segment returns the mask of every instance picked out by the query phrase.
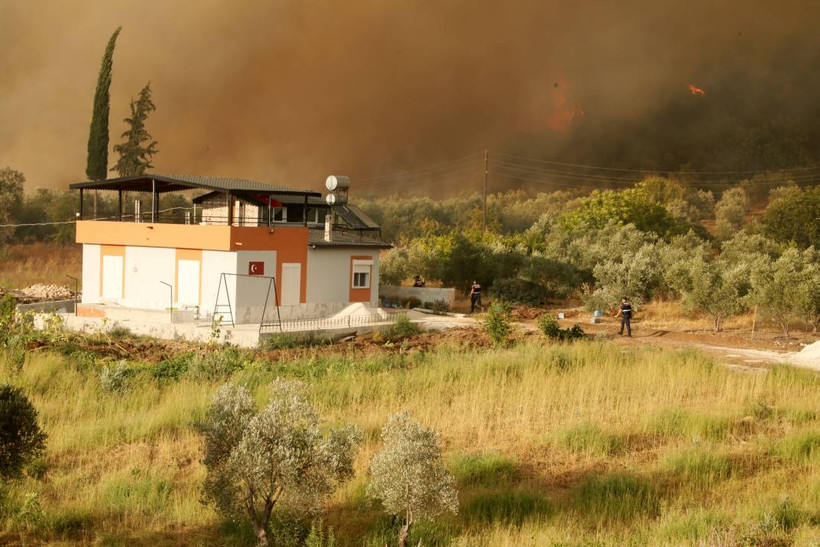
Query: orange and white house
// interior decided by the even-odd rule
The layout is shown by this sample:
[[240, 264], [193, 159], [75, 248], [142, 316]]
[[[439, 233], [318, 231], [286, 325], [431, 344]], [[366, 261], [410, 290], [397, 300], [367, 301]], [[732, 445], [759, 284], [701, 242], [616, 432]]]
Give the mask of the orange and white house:
[[[257, 323], [275, 306], [281, 319], [329, 316], [355, 301], [377, 306], [380, 250], [389, 246], [377, 238], [378, 226], [357, 208], [346, 204], [328, 205], [318, 192], [288, 188], [240, 179], [152, 174], [70, 185], [80, 193], [80, 219], [77, 223], [76, 241], [83, 245], [82, 302], [77, 314], [99, 316], [109, 307], [151, 310], [192, 309], [202, 318], [227, 309], [236, 324]], [[87, 219], [88, 191], [117, 192], [117, 210], [103, 218]], [[196, 194], [190, 202], [172, 198], [173, 194]]]

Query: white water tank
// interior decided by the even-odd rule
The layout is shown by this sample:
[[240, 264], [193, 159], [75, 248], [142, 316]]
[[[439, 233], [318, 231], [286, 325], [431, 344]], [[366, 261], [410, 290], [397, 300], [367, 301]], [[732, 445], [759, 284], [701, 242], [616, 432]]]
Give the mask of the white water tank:
[[332, 175], [327, 177], [326, 182], [326, 188], [332, 192], [338, 190], [347, 190], [350, 185], [350, 178], [346, 176], [338, 176]]
[[329, 193], [325, 199], [328, 205], [332, 206], [335, 205], [339, 205], [343, 204], [347, 202], [347, 197], [345, 194], [341, 194]]

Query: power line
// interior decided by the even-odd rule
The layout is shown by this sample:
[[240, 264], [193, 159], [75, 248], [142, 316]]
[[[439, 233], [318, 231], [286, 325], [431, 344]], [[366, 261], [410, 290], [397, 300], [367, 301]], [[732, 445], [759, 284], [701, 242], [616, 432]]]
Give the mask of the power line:
[[406, 170], [357, 180], [357, 183], [364, 183], [388, 179], [403, 178], [414, 176], [420, 173], [430, 172], [454, 167], [469, 160], [474, 160], [480, 156], [476, 153], [465, 156], [432, 164], [416, 169]]
[[[597, 170], [638, 173], [655, 174], [661, 171], [657, 169], [637, 169], [615, 168], [590, 165], [558, 162], [529, 157], [494, 152], [493, 155], [539, 163], [578, 168]], [[785, 172], [798, 171], [820, 170], [820, 166], [812, 167], [802, 166], [776, 170], [738, 171], [681, 171], [680, 174], [707, 175], [748, 174], [776, 174]]]

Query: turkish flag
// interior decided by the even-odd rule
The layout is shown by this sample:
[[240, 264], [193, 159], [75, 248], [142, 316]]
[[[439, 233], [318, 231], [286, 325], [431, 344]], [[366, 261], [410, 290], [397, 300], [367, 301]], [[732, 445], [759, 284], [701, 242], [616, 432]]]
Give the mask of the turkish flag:
[[264, 262], [260, 261], [254, 261], [250, 262], [249, 261], [248, 274], [253, 276], [256, 275], [260, 276], [264, 275]]

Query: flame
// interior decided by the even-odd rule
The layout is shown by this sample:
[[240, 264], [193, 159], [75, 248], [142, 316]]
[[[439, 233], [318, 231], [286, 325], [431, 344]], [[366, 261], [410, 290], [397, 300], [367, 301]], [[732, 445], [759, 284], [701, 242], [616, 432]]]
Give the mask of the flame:
[[548, 127], [553, 131], [564, 131], [571, 125], [574, 120], [585, 116], [585, 111], [581, 108], [575, 105], [569, 104], [565, 90], [568, 86], [565, 80], [561, 78], [553, 86], [551, 93], [553, 106], [547, 120]]
[[707, 93], [704, 90], [690, 83], [687, 86], [689, 90], [692, 95], [698, 95], [703, 96]]

